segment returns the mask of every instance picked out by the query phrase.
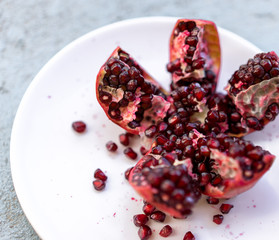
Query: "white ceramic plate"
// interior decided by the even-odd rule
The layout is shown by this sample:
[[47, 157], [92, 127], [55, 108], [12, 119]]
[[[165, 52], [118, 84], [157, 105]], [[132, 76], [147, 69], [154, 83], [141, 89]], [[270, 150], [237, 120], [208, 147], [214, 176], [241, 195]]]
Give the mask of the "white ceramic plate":
[[[106, 151], [105, 144], [109, 139], [118, 142], [118, 134], [124, 131], [109, 121], [95, 99], [95, 78], [100, 67], [118, 44], [127, 51], [148, 71], [167, 88], [171, 77], [164, 69], [168, 59], [168, 43], [170, 34], [176, 20], [175, 18], [155, 17], [129, 20], [113, 24], [96, 30], [78, 39], [63, 49], [48, 62], [35, 78], [26, 92], [19, 107], [14, 123], [11, 142], [11, 165], [13, 180], [18, 197], [24, 211], [33, 227], [44, 240], [79, 239], [121, 240], [126, 239], [138, 239], [137, 229], [132, 222], [132, 216], [141, 212], [142, 202], [140, 198], [124, 179], [123, 172], [135, 163], [122, 155], [123, 147], [119, 145], [118, 153], [112, 155]], [[212, 222], [212, 215], [219, 213], [218, 208], [209, 206], [203, 198], [194, 210], [194, 214], [186, 220], [176, 220], [169, 217], [165, 223], [173, 226], [174, 232], [168, 240], [182, 239], [186, 231], [190, 230], [196, 235], [196, 239], [218, 240], [225, 239], [273, 239], [278, 232], [279, 222], [278, 191], [279, 173], [278, 165], [276, 161], [270, 172], [250, 191], [228, 201], [235, 206], [225, 219], [222, 225], [218, 226]], [[223, 65], [218, 89], [222, 90], [227, 80], [236, 68], [260, 50], [252, 44], [230, 32], [220, 28]], [[278, 155], [278, 121], [274, 121], [260, 133], [251, 134], [249, 138]], [[93, 173], [96, 168], [102, 168], [108, 175], [107, 188], [101, 192], [97, 192], [92, 188]], [[86, 134], [77, 134], [71, 128], [72, 121], [84, 120], [88, 127]], [[154, 230], [152, 239], [161, 239], [157, 232], [165, 225], [149, 221]]]

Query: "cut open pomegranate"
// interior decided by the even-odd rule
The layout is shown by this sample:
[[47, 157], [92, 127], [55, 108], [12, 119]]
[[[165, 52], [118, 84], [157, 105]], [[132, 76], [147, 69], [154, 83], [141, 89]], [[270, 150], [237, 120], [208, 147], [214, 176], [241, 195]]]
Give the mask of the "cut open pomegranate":
[[[277, 55], [273, 52], [258, 54], [235, 72], [226, 87], [227, 95], [215, 92], [220, 70], [220, 46], [217, 28], [213, 22], [202, 20], [179, 19], [175, 25], [170, 38], [170, 61], [166, 67], [172, 76], [171, 91], [169, 95], [130, 55], [119, 47], [115, 49], [111, 56], [101, 68], [97, 78], [96, 88], [97, 98], [109, 119], [126, 130], [130, 134], [141, 134], [151, 146], [150, 150], [141, 147], [142, 157], [134, 167], [126, 171], [125, 176], [134, 189], [147, 201], [142, 211], [155, 220], [160, 220], [160, 210], [177, 218], [184, 218], [192, 213], [192, 208], [204, 193], [207, 197], [208, 204], [218, 204], [218, 199], [231, 198], [251, 188], [271, 166], [274, 160], [275, 156], [248, 141], [238, 138], [256, 130], [260, 130], [270, 121], [274, 120], [279, 112], [279, 63]], [[151, 230], [143, 223], [139, 231], [140, 239], [147, 239], [151, 234]], [[123, 145], [128, 145], [128, 137], [123, 135], [120, 140]], [[224, 219], [219, 214], [214, 221], [219, 224]], [[224, 213], [230, 211], [225, 208]], [[117, 149], [107, 148], [112, 151]]]
[[211, 88], [214, 93], [218, 79], [220, 64], [220, 46], [218, 32], [215, 24], [210, 21], [201, 20], [180, 19], [176, 23], [170, 38], [170, 62], [167, 66], [167, 70], [172, 74], [172, 87], [175, 88], [182, 85], [186, 85], [189, 83], [197, 81], [210, 88]]
[[164, 118], [170, 105], [165, 94], [166, 93], [158, 83], [127, 53], [120, 48], [118, 46], [107, 61], [101, 68], [97, 76], [96, 85], [96, 92], [98, 101], [108, 117], [112, 121], [123, 128], [130, 133], [137, 134], [144, 132], [146, 128]]
[[279, 84], [279, 59], [275, 52], [269, 52], [267, 53], [260, 53], [255, 55], [253, 59], [248, 60], [247, 64], [241, 65], [239, 69], [232, 76], [226, 88], [228, 94], [232, 99], [235, 106], [235, 110], [231, 114], [230, 120], [231, 124], [230, 129], [231, 133], [237, 136], [242, 136], [256, 130], [261, 130], [268, 122], [273, 121], [279, 112], [279, 90], [278, 92]]

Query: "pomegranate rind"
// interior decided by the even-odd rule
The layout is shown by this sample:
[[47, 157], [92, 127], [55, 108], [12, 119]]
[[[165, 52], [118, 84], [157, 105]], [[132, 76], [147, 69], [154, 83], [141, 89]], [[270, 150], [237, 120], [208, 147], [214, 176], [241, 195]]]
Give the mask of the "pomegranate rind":
[[[202, 48], [208, 56], [208, 58], [205, 63], [205, 68], [209, 69], [214, 72], [215, 76], [215, 82], [217, 85], [220, 70], [221, 62], [221, 52], [219, 36], [217, 28], [214, 22], [205, 20], [195, 19], [179, 19], [176, 23], [174, 27], [170, 38], [169, 49], [170, 62], [171, 62], [179, 58], [181, 62], [187, 65], [183, 59], [185, 52], [185, 35], [190, 34], [187, 30], [181, 33], [180, 32], [178, 36], [174, 35], [179, 23], [182, 22], [194, 21], [198, 27], [203, 30], [203, 36], [202, 38], [203, 42], [202, 47], [199, 42], [196, 49]], [[183, 76], [179, 76], [174, 73], [172, 75], [172, 80], [174, 85], [181, 79], [193, 77], [198, 78], [202, 78], [205, 76], [204, 69], [200, 69], [184, 75]], [[175, 39], [179, 39], [176, 41]]]
[[[141, 92], [139, 87], [136, 89], [135, 94], [136, 97], [134, 101], [130, 102], [127, 107], [120, 107], [123, 119], [119, 121], [111, 118], [109, 114], [109, 106], [103, 103], [100, 99], [99, 87], [103, 80], [106, 73], [105, 67], [107, 62], [111, 57], [118, 58], [119, 56], [119, 52], [126, 52], [118, 46], [112, 53], [108, 59], [105, 64], [102, 65], [96, 78], [96, 96], [98, 101], [100, 105], [103, 109], [105, 113], [110, 120], [124, 129], [128, 132], [137, 135], [143, 132], [150, 125], [144, 124], [141, 126], [134, 128], [129, 127], [128, 123], [134, 120], [136, 117], [135, 113], [137, 112], [140, 101]], [[161, 96], [153, 95], [152, 103], [156, 103], [156, 108], [152, 111], [153, 108], [148, 111], [148, 113], [145, 113], [144, 117], [151, 115], [157, 122], [164, 118], [171, 104]], [[147, 73], [130, 55], [130, 59], [133, 60], [134, 64], [140, 67], [144, 80], [156, 86], [159, 90], [165, 94], [168, 92], [162, 88], [160, 84]], [[112, 101], [119, 102], [123, 98], [124, 92], [121, 88], [114, 89], [109, 86], [104, 87], [105, 92], [109, 92], [112, 96]], [[130, 68], [127, 64], [123, 63], [125, 67]]]
[[267, 154], [263, 157], [262, 161], [264, 162], [265, 166], [260, 172], [255, 172], [253, 178], [247, 180], [243, 178], [243, 174], [239, 162], [216, 149], [211, 149], [211, 158], [215, 160], [215, 164], [213, 168], [220, 174], [223, 180], [221, 187], [214, 186], [210, 183], [206, 185], [203, 194], [211, 197], [225, 199], [234, 197], [248, 190], [254, 186], [258, 181], [270, 168], [274, 162], [275, 156], [271, 154]]

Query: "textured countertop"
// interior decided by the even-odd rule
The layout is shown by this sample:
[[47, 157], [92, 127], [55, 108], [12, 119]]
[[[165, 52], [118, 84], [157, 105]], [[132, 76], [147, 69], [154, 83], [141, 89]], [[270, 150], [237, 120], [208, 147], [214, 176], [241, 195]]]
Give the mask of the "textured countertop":
[[113, 22], [131, 18], [149, 16], [179, 16], [187, 18], [198, 18], [212, 20], [222, 27], [234, 32], [252, 42], [264, 51], [274, 50], [279, 53], [279, 46], [278, 42], [279, 36], [279, 17], [278, 13], [279, 4], [278, 0], [267, 0], [263, 1], [257, 0], [177, 0], [154, 0], [150, 1], [134, 0], [113, 0], [109, 1], [93, 0], [82, 0], [78, 1], [70, 0], [0, 0], [0, 107], [1, 111], [0, 118], [0, 239], [40, 239], [37, 235], [23, 213], [14, 190], [10, 169], [9, 154], [10, 137], [13, 121], [19, 104], [29, 84], [40, 69], [53, 55], [63, 47], [80, 36], [97, 28]]

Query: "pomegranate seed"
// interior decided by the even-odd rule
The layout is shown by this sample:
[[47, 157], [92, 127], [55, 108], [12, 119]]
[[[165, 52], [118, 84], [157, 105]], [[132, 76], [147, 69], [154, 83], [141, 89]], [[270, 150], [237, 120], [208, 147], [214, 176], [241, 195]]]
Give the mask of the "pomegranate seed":
[[105, 182], [103, 180], [97, 179], [98, 180], [94, 180], [93, 183], [94, 188], [98, 191], [100, 191], [104, 189], [105, 187]]
[[107, 177], [102, 170], [98, 168], [99, 169], [96, 169], [94, 173], [94, 177], [103, 181], [106, 181], [107, 179]]
[[129, 147], [124, 150], [124, 154], [129, 158], [135, 160], [137, 157], [137, 153], [130, 147]]
[[144, 213], [148, 216], [152, 214], [155, 210], [156, 208], [152, 205], [148, 203], [145, 203], [142, 209]]
[[221, 176], [220, 175], [216, 175], [212, 180], [211, 183], [214, 187], [215, 186], [219, 185], [222, 181], [223, 180]]
[[147, 223], [149, 219], [148, 218], [145, 214], [137, 214], [139, 215], [134, 215], [133, 220], [133, 221], [135, 225], [135, 226], [139, 227], [146, 224]]
[[143, 225], [139, 228], [138, 233], [138, 234], [141, 240], [145, 240], [149, 239], [152, 234], [152, 232], [149, 226], [145, 225]]
[[132, 171], [133, 167], [129, 168], [126, 170], [124, 176], [125, 174], [125, 179], [128, 180], [129, 180], [129, 176], [131, 171]]
[[219, 214], [215, 215], [213, 217], [213, 222], [219, 225], [220, 224], [222, 223], [224, 218], [223, 215]]
[[141, 145], [140, 150], [141, 154], [144, 155], [149, 151], [144, 147], [142, 146]]
[[186, 232], [186, 234], [184, 236], [183, 240], [195, 240], [195, 238], [191, 231], [190, 231]]
[[219, 199], [211, 197], [209, 197], [205, 200], [207, 200], [208, 204], [217, 205], [219, 203]]
[[119, 135], [119, 140], [122, 145], [127, 146], [129, 145], [129, 138], [127, 134], [124, 133]]
[[224, 214], [228, 214], [233, 207], [233, 205], [229, 204], [222, 204], [220, 207], [220, 211]]
[[168, 237], [172, 232], [172, 228], [168, 225], [166, 225], [160, 230], [159, 235], [163, 237]]
[[160, 211], [157, 211], [153, 212], [150, 216], [151, 219], [158, 222], [164, 222], [165, 218], [166, 218], [166, 214]]
[[258, 119], [254, 117], [248, 117], [246, 120], [247, 126], [251, 128], [255, 128], [258, 127], [259, 123]]
[[155, 135], [157, 131], [157, 129], [155, 125], [151, 125], [150, 127], [145, 130], [145, 136], [149, 138], [153, 138]]
[[112, 141], [110, 141], [106, 144], [106, 149], [107, 147], [108, 151], [115, 152], [118, 148], [118, 146], [116, 145], [117, 144]]
[[83, 133], [86, 129], [86, 124], [82, 121], [76, 121], [72, 123], [72, 127], [75, 131], [79, 133]]

